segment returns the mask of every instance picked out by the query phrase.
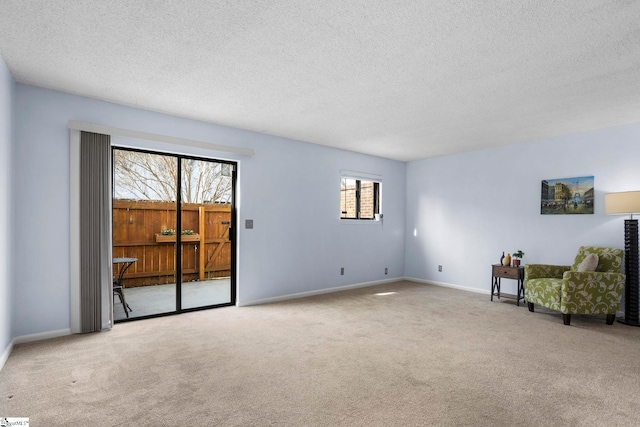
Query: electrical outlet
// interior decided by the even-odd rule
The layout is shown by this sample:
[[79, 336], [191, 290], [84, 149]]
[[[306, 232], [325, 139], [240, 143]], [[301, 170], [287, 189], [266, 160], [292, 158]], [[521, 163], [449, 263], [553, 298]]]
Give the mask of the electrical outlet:
[[441, 272], [442, 272], [442, 265], [438, 265], [438, 271]]
[[344, 267], [341, 267], [340, 271], [340, 275], [344, 275]]
[[388, 268], [385, 268], [385, 270], [384, 274], [387, 275], [388, 273]]

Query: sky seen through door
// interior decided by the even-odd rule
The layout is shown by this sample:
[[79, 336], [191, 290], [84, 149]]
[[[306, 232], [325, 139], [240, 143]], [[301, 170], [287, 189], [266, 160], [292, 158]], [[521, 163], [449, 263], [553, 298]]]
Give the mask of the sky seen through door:
[[[178, 166], [176, 157], [140, 152], [121, 150], [114, 150], [114, 199], [123, 199], [176, 202], [177, 182]], [[231, 175], [231, 165], [224, 163], [204, 162], [186, 158], [182, 160], [182, 180], [181, 197], [183, 203], [230, 203], [232, 182]]]

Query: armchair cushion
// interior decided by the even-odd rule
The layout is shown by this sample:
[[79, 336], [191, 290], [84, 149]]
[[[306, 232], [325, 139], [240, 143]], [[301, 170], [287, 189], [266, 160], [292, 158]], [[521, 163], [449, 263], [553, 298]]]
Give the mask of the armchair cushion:
[[597, 254], [592, 253], [587, 255], [584, 259], [579, 265], [577, 269], [578, 272], [592, 271], [596, 271], [598, 264], [599, 258]]

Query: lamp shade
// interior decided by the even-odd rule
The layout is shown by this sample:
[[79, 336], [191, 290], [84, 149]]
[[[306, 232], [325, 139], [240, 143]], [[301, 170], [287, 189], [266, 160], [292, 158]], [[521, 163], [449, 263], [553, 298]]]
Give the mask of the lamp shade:
[[605, 194], [604, 198], [605, 212], [607, 214], [627, 214], [640, 213], [640, 191], [629, 191], [627, 192], [621, 192]]

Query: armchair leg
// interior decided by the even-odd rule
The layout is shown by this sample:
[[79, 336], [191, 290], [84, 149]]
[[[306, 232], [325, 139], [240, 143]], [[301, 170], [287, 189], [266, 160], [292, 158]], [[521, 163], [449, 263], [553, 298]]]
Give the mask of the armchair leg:
[[530, 312], [534, 312], [534, 303], [532, 302], [527, 302], [528, 306], [528, 309]]
[[570, 325], [571, 318], [571, 314], [563, 314], [563, 321], [565, 325]]
[[606, 324], [608, 325], [612, 325], [614, 322], [615, 318], [615, 314], [607, 314], [606, 319]]

